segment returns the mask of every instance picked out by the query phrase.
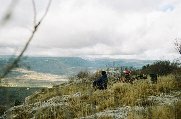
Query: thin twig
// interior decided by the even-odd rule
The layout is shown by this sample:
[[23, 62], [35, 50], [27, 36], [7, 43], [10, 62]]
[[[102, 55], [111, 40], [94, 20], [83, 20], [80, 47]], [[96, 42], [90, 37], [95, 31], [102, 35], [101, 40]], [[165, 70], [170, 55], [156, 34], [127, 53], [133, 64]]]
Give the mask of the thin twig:
[[48, 5], [46, 8], [44, 15], [42, 17], [39, 22], [40, 22], [44, 19], [48, 12], [52, 1], [53, 0], [49, 0]]
[[[5, 70], [0, 78], [0, 80], [6, 76], [13, 68], [17, 65], [24, 53], [27, 49], [30, 43], [39, 27], [42, 22], [47, 14], [48, 11], [51, 4], [51, 1], [53, 0], [49, 0], [49, 2], [46, 8], [46, 10], [44, 14], [41, 19], [40, 19], [38, 23], [35, 24], [32, 32], [25, 45], [22, 51], [21, 52], [13, 62], [9, 65], [8, 66]], [[36, 9], [35, 7], [34, 10]], [[35, 11], [34, 13], [36, 13]], [[36, 18], [35, 16], [34, 18]], [[35, 22], [35, 19], [34, 20]]]
[[36, 18], [37, 14], [36, 5], [34, 0], [32, 0], [33, 10], [34, 14], [34, 18], [33, 23], [34, 21], [34, 27], [36, 24]]

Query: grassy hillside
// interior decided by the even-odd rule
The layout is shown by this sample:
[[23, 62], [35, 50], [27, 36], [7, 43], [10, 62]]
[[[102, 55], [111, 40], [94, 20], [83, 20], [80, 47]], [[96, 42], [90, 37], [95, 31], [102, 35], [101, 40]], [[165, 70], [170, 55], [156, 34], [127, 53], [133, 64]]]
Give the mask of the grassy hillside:
[[55, 119], [68, 119], [79, 118], [90, 119], [94, 118], [103, 119], [117, 119], [121, 118], [138, 119], [151, 119], [149, 118], [158, 119], [179, 119], [181, 112], [181, 85], [178, 79], [176, 80], [175, 76], [172, 75], [159, 77], [157, 84], [150, 83], [149, 79], [143, 80], [137, 80], [132, 84], [126, 83], [122, 83], [111, 78], [109, 78], [109, 84], [107, 90], [94, 90], [92, 87], [92, 81], [97, 78], [97, 74], [90, 74], [86, 77], [82, 78], [72, 77], [70, 81], [61, 85], [54, 86], [53, 88], [46, 88], [42, 89], [39, 93], [34, 94], [26, 98], [24, 105], [12, 108], [6, 112], [6, 116], [11, 117], [18, 119], [22, 118], [25, 119], [33, 118], [38, 119], [46, 119], [50, 118]]

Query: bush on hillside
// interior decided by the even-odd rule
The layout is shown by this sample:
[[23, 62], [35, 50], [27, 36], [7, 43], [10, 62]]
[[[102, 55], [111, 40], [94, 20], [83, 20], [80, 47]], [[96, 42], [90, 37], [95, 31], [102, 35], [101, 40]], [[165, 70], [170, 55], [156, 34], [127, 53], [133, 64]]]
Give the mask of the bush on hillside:
[[157, 61], [150, 65], [149, 64], [142, 67], [141, 72], [143, 72], [145, 74], [155, 73], [159, 75], [160, 76], [162, 76], [170, 74], [175, 72], [181, 69], [180, 64], [181, 63], [176, 62], [172, 62], [165, 60], [167, 61]]
[[80, 71], [77, 75], [77, 76], [79, 79], [86, 78], [88, 77], [90, 73], [87, 71]]

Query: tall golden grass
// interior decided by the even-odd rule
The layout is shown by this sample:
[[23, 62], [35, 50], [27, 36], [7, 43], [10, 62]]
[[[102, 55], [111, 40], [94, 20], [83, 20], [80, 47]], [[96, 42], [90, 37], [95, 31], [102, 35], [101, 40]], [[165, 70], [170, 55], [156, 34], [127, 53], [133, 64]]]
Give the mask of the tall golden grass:
[[[108, 90], [97, 90], [95, 91], [92, 87], [92, 80], [87, 79], [86, 81], [82, 81], [78, 83], [76, 82], [72, 82], [68, 84], [57, 86], [51, 89], [44, 89], [39, 93], [33, 96], [29, 99], [32, 104], [38, 101], [44, 101], [58, 95], [70, 95], [67, 101], [67, 105], [63, 107], [51, 107], [40, 110], [38, 114], [37, 112], [36, 118], [43, 118], [47, 119], [52, 115], [54, 116], [51, 118], [59, 119], [59, 118], [63, 119], [67, 116], [71, 116], [72, 118], [76, 118], [85, 117], [107, 109], [113, 109], [117, 107], [128, 106], [142, 106], [149, 109], [146, 114], [139, 115], [134, 112], [130, 112], [128, 117], [131, 119], [142, 118], [149, 118], [150, 113], [153, 119], [159, 117], [159, 119], [163, 118], [167, 119], [176, 115], [179, 115], [180, 111], [180, 103], [181, 102], [177, 103], [178, 107], [166, 106], [159, 106], [148, 100], [147, 99], [148, 96], [154, 96], [159, 95], [162, 93], [170, 93], [175, 90], [180, 91], [180, 87], [178, 87], [177, 83], [172, 75], [168, 75], [170, 76], [159, 77], [157, 84], [150, 83], [149, 79], [145, 80], [140, 80], [136, 81], [132, 84], [126, 83], [122, 83], [118, 82], [108, 86]], [[73, 95], [78, 92], [81, 94], [78, 97]], [[111, 117], [105, 117], [106, 118], [111, 119]], [[176, 113], [172, 110], [177, 110]], [[50, 110], [53, 110], [51, 108], [55, 111], [51, 112]], [[111, 79], [108, 80], [111, 82]], [[102, 117], [98, 117], [101, 119]]]
[[181, 115], [181, 101], [179, 101], [174, 104], [176, 105], [158, 105], [152, 106], [145, 108], [145, 112], [139, 113], [135, 111], [129, 113], [128, 118], [129, 119], [180, 119]]

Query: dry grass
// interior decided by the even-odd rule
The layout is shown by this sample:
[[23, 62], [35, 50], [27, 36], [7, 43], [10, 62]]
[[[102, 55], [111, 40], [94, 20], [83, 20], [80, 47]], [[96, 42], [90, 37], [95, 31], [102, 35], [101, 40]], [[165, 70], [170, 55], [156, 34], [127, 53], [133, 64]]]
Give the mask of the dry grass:
[[66, 106], [55, 106], [57, 107], [53, 107], [45, 108], [36, 113], [36, 118], [34, 119], [66, 119], [71, 118], [71, 119], [75, 118], [75, 116], [71, 108]]
[[62, 96], [62, 94], [59, 87], [55, 87], [57, 88], [43, 88], [41, 91], [41, 92], [33, 94], [32, 96], [31, 94], [31, 98], [30, 96], [27, 103], [30, 104], [35, 103], [41, 101], [41, 102], [49, 99], [55, 96]]
[[[91, 80], [76, 82], [71, 82], [70, 84], [62, 85], [55, 87], [51, 89], [46, 89], [42, 90], [42, 92], [32, 96], [32, 98], [30, 98], [31, 102], [31, 103], [39, 101], [43, 101], [49, 99], [54, 96], [61, 95], [72, 95], [72, 96], [72, 97], [67, 100], [68, 107], [67, 107], [70, 114], [75, 118], [85, 117], [104, 110], [108, 109], [112, 109], [116, 107], [119, 107], [128, 105], [133, 106], [137, 105], [140, 106], [148, 107], [152, 106], [149, 109], [153, 117], [155, 118], [160, 115], [166, 119], [170, 117], [169, 115], [173, 116], [175, 113], [172, 112], [172, 108], [168, 106], [157, 106], [153, 104], [155, 103], [148, 100], [147, 101], [147, 97], [153, 95], [158, 95], [161, 93], [168, 93], [172, 91], [173, 90], [178, 90], [177, 84], [174, 79], [174, 77], [170, 75], [171, 76], [165, 77], [159, 77], [158, 80], [157, 84], [152, 84], [147, 80], [139, 80], [135, 82], [133, 83], [135, 84], [123, 83], [114, 83], [113, 85], [109, 86], [107, 90], [98, 90], [94, 91], [91, 86]], [[58, 107], [54, 109], [57, 115], [53, 115], [57, 118], [61, 118], [63, 119], [65, 115], [59, 107]], [[140, 115], [134, 113], [130, 113], [128, 118], [132, 119], [133, 115], [136, 119], [136, 117], [143, 118], [149, 118], [148, 113]], [[50, 114], [50, 109], [45, 109], [40, 111], [41, 113], [37, 115], [37, 118], [44, 115], [47, 118], [46, 114]], [[73, 96], [77, 92], [80, 92], [81, 95], [77, 96]], [[104, 117], [106, 118], [111, 119], [111, 117]], [[179, 106], [180, 108], [180, 104], [179, 102]], [[169, 114], [168, 116], [165, 114]], [[101, 116], [100, 119], [102, 118]]]
[[160, 77], [158, 80], [158, 82], [155, 86], [157, 93], [162, 92], [166, 93], [170, 93], [171, 90], [175, 90], [180, 88], [179, 86], [178, 88], [177, 82], [174, 77], [173, 75], [169, 75], [169, 76]]
[[[79, 111], [77, 111], [75, 110], [76, 113], [81, 113], [82, 108], [81, 107], [82, 103], [89, 105], [94, 104], [96, 105], [96, 112], [103, 111], [103, 110], [121, 106], [125, 105], [129, 105], [134, 106], [134, 105], [145, 106], [149, 106], [154, 105], [154, 102], [152, 102], [146, 99], [149, 96], [154, 95], [158, 95], [161, 93], [167, 93], [178, 88], [175, 83], [171, 75], [168, 77], [160, 77], [157, 84], [149, 84], [151, 83], [147, 80], [141, 80], [136, 82], [132, 85], [133, 84], [121, 83], [116, 83], [107, 90], [101, 91], [102, 90], [98, 90], [92, 93], [92, 95], [83, 96], [77, 99], [76, 100], [76, 104], [74, 101], [75, 107], [75, 109], [79, 109]], [[93, 110], [91, 106], [89, 106], [89, 109], [83, 108], [89, 111], [85, 112], [87, 114], [92, 114], [91, 111]], [[138, 104], [138, 99], [140, 99], [139, 102]], [[75, 100], [75, 97], [74, 99], [71, 100]], [[73, 106], [72, 102], [71, 105]], [[89, 90], [91, 89], [86, 89]]]
[[129, 113], [128, 118], [129, 119], [180, 119], [181, 115], [181, 101], [178, 102], [174, 105], [165, 105], [153, 106], [145, 108], [145, 112], [139, 113], [134, 111]]
[[89, 82], [84, 82], [82, 83], [72, 83], [65, 86], [61, 86], [60, 91], [61, 91], [63, 95], [69, 95], [74, 94], [78, 92], [81, 92], [83, 94], [89, 93], [88, 92], [91, 88], [91, 83]]
[[96, 119], [115, 119], [111, 116], [101, 116]]

